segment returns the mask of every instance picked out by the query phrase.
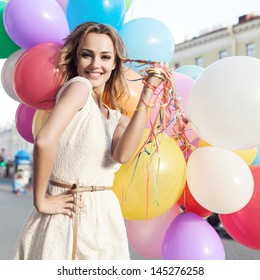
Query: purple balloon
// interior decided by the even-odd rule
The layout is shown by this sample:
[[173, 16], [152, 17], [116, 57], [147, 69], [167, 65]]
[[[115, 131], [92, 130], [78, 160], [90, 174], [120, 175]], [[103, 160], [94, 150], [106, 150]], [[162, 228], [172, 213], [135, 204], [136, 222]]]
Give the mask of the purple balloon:
[[36, 109], [34, 108], [32, 108], [22, 103], [20, 103], [16, 111], [15, 118], [16, 128], [20, 135], [22, 137], [27, 141], [31, 143], [34, 143], [34, 139], [32, 131], [32, 124], [34, 115], [36, 111]]
[[206, 221], [198, 215], [190, 212], [185, 212], [187, 213], [180, 214], [175, 218], [169, 227], [166, 233], [163, 241], [162, 250], [162, 258], [165, 260], [225, 260], [225, 253], [223, 244], [219, 236], [213, 227]]
[[53, 0], [15, 0], [10, 0], [5, 7], [3, 18], [4, 24], [6, 31], [11, 39], [18, 45], [24, 49], [27, 49], [40, 43], [51, 42], [62, 44], [66, 36], [70, 33], [68, 24], [65, 13], [59, 4]]

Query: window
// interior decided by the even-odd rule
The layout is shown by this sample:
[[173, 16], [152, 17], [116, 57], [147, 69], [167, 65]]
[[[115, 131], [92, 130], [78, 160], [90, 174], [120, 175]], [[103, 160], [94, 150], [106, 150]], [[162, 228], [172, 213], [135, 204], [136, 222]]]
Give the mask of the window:
[[203, 67], [203, 58], [202, 57], [198, 57], [196, 58], [195, 59], [195, 64], [199, 66]]
[[228, 52], [226, 50], [222, 50], [220, 51], [219, 52], [219, 59], [222, 59], [228, 57]]
[[248, 43], [246, 46], [246, 55], [251, 57], [255, 57], [255, 44], [253, 43]]

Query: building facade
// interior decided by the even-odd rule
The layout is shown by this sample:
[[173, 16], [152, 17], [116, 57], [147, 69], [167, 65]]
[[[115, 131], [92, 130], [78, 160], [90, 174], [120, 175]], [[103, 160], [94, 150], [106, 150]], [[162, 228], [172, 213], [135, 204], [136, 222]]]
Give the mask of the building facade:
[[27, 141], [23, 139], [17, 130], [14, 123], [10, 125], [7, 126], [9, 127], [4, 127], [0, 128], [0, 150], [4, 153], [4, 157], [8, 160], [13, 160], [16, 153], [20, 150], [25, 150], [30, 154], [32, 153], [33, 145]]
[[176, 45], [175, 52], [171, 63], [171, 67], [176, 68], [186, 65], [197, 65], [205, 68], [209, 65], [218, 60], [230, 56], [248, 56], [260, 58], [260, 16], [253, 14], [240, 16], [237, 24], [226, 27], [219, 26], [212, 29], [206, 29], [198, 36]]
[[0, 158], [4, 159], [5, 165], [1, 166], [0, 167], [0, 177], [11, 177], [13, 176], [16, 169], [17, 165], [15, 161], [15, 155], [20, 151], [24, 151], [28, 152], [29, 155], [32, 155], [33, 146], [34, 145], [23, 139], [17, 130], [15, 125], [14, 123], [4, 127], [0, 128]]

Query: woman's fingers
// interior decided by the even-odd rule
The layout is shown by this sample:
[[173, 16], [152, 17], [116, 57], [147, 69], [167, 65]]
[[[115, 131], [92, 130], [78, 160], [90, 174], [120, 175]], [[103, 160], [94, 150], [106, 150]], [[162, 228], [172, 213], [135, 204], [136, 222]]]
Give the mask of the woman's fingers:
[[80, 194], [80, 196], [73, 194], [75, 195], [70, 196], [66, 195], [64, 198], [65, 204], [65, 208], [70, 210], [70, 212], [68, 211], [66, 211], [67, 215], [71, 216], [71, 217], [76, 213], [80, 213], [82, 210], [84, 206], [81, 196]]
[[61, 199], [64, 199], [66, 201], [74, 201], [74, 197], [73, 194], [61, 194], [57, 196], [55, 196]]
[[64, 209], [62, 213], [60, 213], [68, 216], [72, 218], [73, 218], [75, 213], [70, 209]]
[[80, 213], [84, 207], [83, 202], [80, 195], [68, 193], [64, 193], [55, 196], [51, 196], [51, 195], [47, 197], [50, 204], [50, 210], [52, 207], [52, 209], [49, 214], [63, 214], [73, 218], [76, 213]]
[[159, 65], [164, 68], [164, 67], [168, 68], [169, 67], [169, 63], [164, 62], [160, 61], [162, 62], [159, 62]]

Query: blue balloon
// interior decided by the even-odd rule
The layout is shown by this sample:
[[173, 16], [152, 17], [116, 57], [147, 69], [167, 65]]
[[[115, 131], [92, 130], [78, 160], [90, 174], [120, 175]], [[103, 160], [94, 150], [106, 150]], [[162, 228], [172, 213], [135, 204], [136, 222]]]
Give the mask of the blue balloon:
[[132, 59], [139, 60], [147, 60], [159, 62], [162, 61], [168, 63], [172, 60], [175, 49], [175, 41], [171, 32], [169, 28], [162, 22], [156, 19], [152, 18], [145, 17], [143, 18], [137, 18], [125, 23], [122, 28], [119, 32], [127, 48], [128, 52], [128, 57]]
[[200, 74], [204, 69], [203, 67], [196, 65], [186, 65], [182, 66], [176, 69], [175, 72], [178, 72], [186, 75], [190, 77], [195, 80]]
[[70, 30], [72, 30], [78, 25], [82, 23], [92, 21], [110, 25], [118, 31], [122, 28], [125, 17], [126, 11], [126, 5], [125, 0], [76, 0], [78, 1], [72, 0], [68, 0], [66, 14]]
[[260, 146], [257, 147], [257, 152], [256, 157], [253, 162], [252, 165], [260, 165]]

